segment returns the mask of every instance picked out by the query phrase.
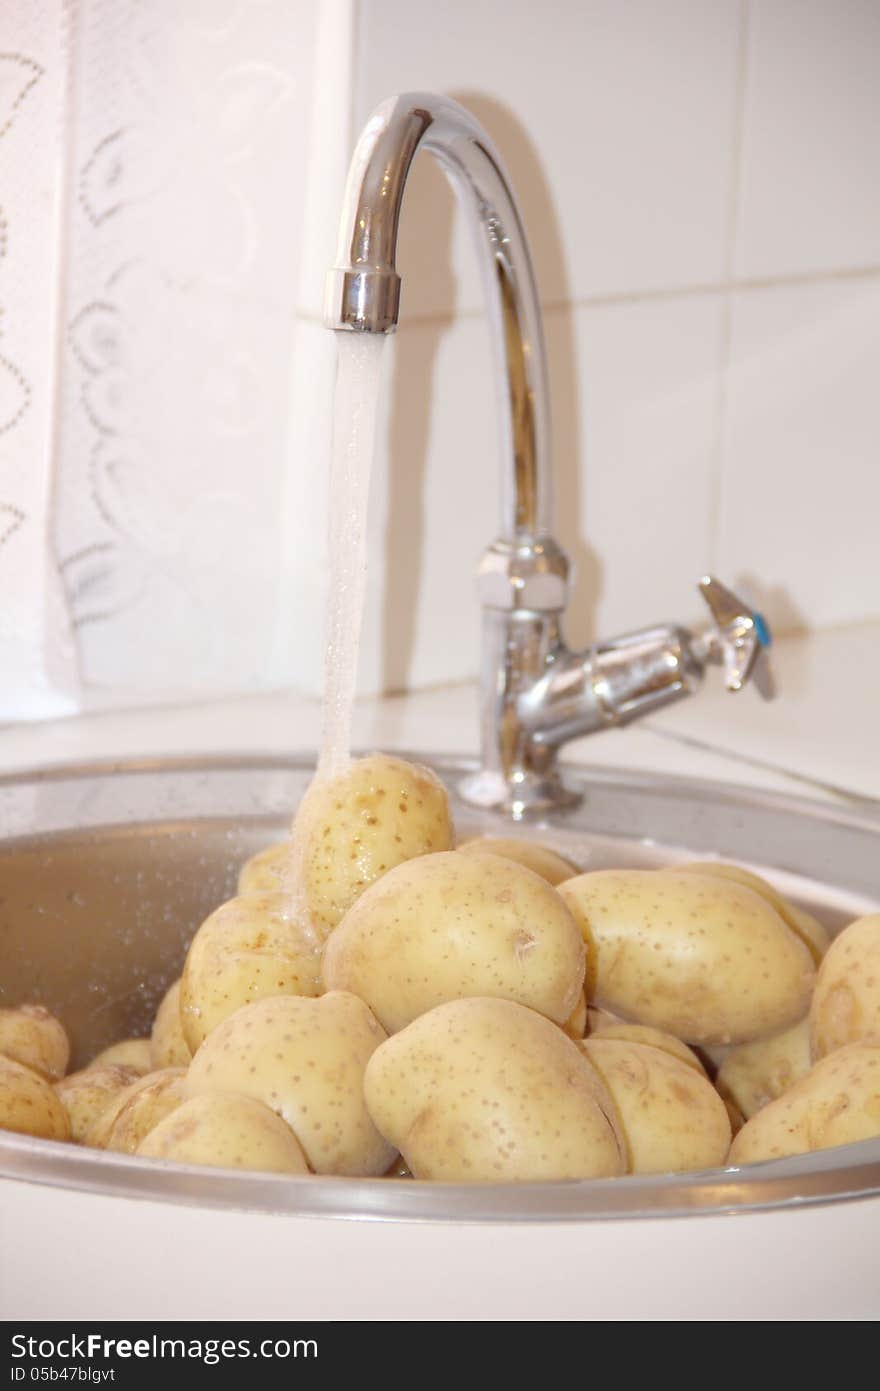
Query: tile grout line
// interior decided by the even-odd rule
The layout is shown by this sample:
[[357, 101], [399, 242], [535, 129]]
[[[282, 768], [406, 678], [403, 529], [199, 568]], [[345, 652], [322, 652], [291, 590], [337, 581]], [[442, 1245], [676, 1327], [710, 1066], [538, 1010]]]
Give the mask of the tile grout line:
[[[880, 279], [880, 263], [864, 266], [817, 271], [782, 273], [772, 276], [723, 279], [719, 281], [669, 287], [623, 291], [583, 297], [569, 301], [547, 301], [540, 306], [545, 316], [583, 309], [595, 309], [732, 294], [761, 292], [789, 288]], [[460, 321], [476, 321], [484, 318], [483, 308], [469, 308], [446, 313], [416, 314], [401, 319], [401, 327], [423, 327], [429, 325], [448, 327]], [[294, 310], [296, 318], [302, 322], [323, 326], [323, 318], [309, 311]]]

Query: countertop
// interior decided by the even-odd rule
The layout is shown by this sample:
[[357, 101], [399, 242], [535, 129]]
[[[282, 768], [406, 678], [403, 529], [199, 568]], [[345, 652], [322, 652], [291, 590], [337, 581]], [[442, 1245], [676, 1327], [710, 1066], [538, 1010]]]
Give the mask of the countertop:
[[[880, 688], [880, 623], [865, 624], [780, 640], [772, 651], [777, 698], [765, 703], [752, 688], [734, 696], [724, 691], [718, 672], [710, 672], [700, 694], [643, 723], [577, 741], [566, 750], [567, 762], [685, 774], [850, 803], [880, 811], [880, 737], [877, 732], [877, 707]], [[0, 728], [0, 770], [7, 773], [36, 767], [109, 758], [182, 754], [296, 752], [315, 749], [320, 731], [319, 701], [284, 691], [197, 704], [103, 712], [32, 724], [21, 723]], [[358, 702], [353, 739], [357, 748], [470, 754], [477, 751], [477, 690], [470, 684]]]

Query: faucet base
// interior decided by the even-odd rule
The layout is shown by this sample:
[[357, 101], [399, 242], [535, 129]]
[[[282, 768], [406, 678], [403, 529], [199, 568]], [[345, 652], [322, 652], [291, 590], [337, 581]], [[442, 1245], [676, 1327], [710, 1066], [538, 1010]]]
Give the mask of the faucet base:
[[457, 789], [460, 796], [469, 805], [485, 810], [490, 810], [509, 816], [514, 822], [573, 808], [582, 802], [583, 794], [567, 784], [557, 771], [548, 776], [529, 771], [520, 771], [509, 780], [499, 771], [481, 769], [461, 780]]

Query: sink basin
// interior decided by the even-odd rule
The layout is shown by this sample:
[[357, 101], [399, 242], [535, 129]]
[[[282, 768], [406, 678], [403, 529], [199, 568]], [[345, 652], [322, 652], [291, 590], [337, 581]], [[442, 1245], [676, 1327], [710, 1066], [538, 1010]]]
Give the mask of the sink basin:
[[[314, 767], [308, 757], [139, 760], [60, 768], [0, 778], [0, 938], [3, 964], [0, 1003], [41, 1002], [60, 1016], [71, 1034], [75, 1067], [121, 1036], [146, 1033], [165, 987], [179, 974], [190, 936], [213, 907], [233, 893], [238, 867], [250, 854], [283, 834]], [[618, 1225], [638, 1218], [671, 1219], [676, 1230], [692, 1227], [679, 1218], [781, 1212], [861, 1201], [880, 1216], [880, 1139], [765, 1165], [677, 1176], [502, 1186], [460, 1186], [407, 1181], [292, 1178], [164, 1165], [0, 1132], [0, 1175], [37, 1207], [53, 1189], [55, 1206], [89, 1195], [100, 1205], [138, 1198], [155, 1213], [190, 1205], [212, 1215], [282, 1214], [294, 1218], [369, 1218], [424, 1225], [494, 1224], [517, 1228], [530, 1224]], [[537, 834], [586, 868], [655, 866], [701, 855], [721, 856], [765, 871], [788, 894], [835, 930], [880, 902], [880, 821], [855, 810], [689, 779], [621, 771], [571, 770], [586, 793], [581, 807], [504, 833]], [[476, 766], [468, 760], [413, 754], [438, 772], [450, 790], [459, 831], [480, 834], [503, 829], [499, 818], [456, 802], [455, 787]]]

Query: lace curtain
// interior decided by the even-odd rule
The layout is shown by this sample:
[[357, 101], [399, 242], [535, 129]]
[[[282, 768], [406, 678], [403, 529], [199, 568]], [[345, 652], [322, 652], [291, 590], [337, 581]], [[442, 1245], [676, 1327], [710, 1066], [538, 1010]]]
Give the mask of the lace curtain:
[[0, 19], [0, 718], [30, 718], [102, 703], [127, 704], [306, 681], [314, 663], [320, 600], [325, 426], [333, 366], [332, 340], [315, 323], [350, 140], [348, 3], [327, 0], [5, 0]]

